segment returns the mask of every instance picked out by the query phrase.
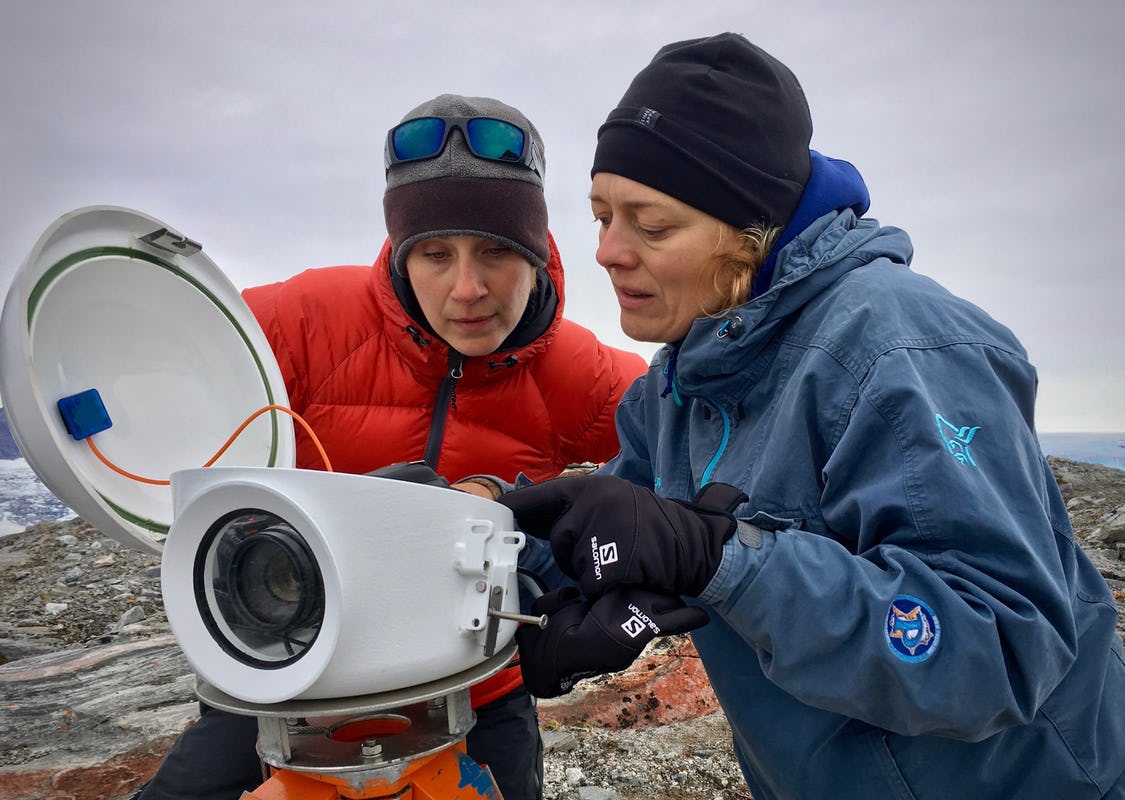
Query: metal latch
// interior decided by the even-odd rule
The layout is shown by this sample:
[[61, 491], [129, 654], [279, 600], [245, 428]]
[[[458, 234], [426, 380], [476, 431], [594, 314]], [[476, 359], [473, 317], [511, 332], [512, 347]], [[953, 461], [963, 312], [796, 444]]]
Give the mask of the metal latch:
[[524, 533], [516, 531], [501, 531], [491, 520], [467, 520], [468, 526], [461, 539], [454, 545], [454, 569], [466, 579], [462, 604], [458, 614], [460, 631], [479, 637], [486, 657], [493, 655], [497, 648], [500, 620], [506, 620], [543, 625], [546, 619], [504, 611], [503, 607], [508, 591], [517, 592], [517, 559], [525, 541]]

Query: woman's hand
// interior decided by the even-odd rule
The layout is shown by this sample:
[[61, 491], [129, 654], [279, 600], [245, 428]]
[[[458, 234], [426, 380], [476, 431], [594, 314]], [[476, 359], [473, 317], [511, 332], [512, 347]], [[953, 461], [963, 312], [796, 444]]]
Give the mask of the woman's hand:
[[555, 559], [564, 572], [578, 581], [584, 595], [596, 599], [619, 584], [638, 586], [664, 594], [696, 596], [706, 589], [721, 562], [724, 543], [736, 531], [736, 521], [730, 512], [747, 498], [740, 490], [725, 484], [708, 484], [692, 502], [661, 499], [651, 491], [614, 476], [596, 475], [557, 479], [505, 494], [499, 501], [512, 510], [521, 529], [529, 535], [550, 540]]
[[709, 621], [708, 613], [700, 607], [686, 605], [681, 599], [634, 588], [621, 588], [610, 591], [594, 602], [585, 600], [574, 587], [565, 587], [539, 597], [532, 606], [532, 614], [548, 614], [548, 626], [521, 625], [516, 631], [521, 669], [526, 687], [533, 695], [543, 698], [566, 694], [581, 679], [622, 670], [629, 666], [655, 637], [687, 632], [703, 626]]
[[471, 476], [453, 484], [451, 488], [491, 500], [498, 500], [503, 493], [502, 487], [491, 479], [481, 476]]

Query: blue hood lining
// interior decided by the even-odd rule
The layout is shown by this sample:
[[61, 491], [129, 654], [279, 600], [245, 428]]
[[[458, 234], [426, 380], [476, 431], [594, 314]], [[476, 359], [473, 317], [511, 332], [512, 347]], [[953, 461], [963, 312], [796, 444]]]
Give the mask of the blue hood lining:
[[825, 156], [814, 150], [810, 150], [811, 173], [796, 210], [768, 255], [752, 284], [749, 299], [753, 299], [768, 290], [771, 283], [779, 252], [814, 221], [827, 213], [851, 208], [857, 217], [861, 217], [870, 207], [870, 195], [861, 175], [850, 162]]

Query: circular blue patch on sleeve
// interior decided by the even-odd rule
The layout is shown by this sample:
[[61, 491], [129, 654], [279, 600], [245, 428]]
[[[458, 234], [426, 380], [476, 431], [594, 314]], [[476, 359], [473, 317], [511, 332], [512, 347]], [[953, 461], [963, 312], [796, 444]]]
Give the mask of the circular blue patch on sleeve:
[[916, 663], [928, 659], [937, 649], [941, 632], [939, 620], [930, 607], [922, 601], [909, 595], [899, 595], [891, 602], [885, 622], [885, 631], [889, 647], [896, 656], [906, 662]]

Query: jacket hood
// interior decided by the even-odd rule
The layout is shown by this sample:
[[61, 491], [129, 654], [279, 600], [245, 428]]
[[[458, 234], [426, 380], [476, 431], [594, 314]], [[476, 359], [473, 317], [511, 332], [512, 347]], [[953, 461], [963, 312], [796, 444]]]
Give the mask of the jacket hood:
[[[387, 317], [393, 340], [400, 351], [408, 360], [434, 363], [439, 371], [445, 370], [451, 348], [434, 331], [427, 321], [408, 280], [393, 269], [390, 240], [388, 238], [375, 262], [372, 277], [374, 292]], [[516, 327], [495, 352], [488, 356], [466, 359], [466, 370], [476, 362], [507, 362], [513, 364], [531, 357], [542, 350], [554, 336], [562, 318], [565, 298], [563, 269], [560, 256], [553, 237], [548, 233], [549, 258], [545, 266], [538, 268], [537, 280], [524, 313]]]
[[857, 169], [849, 162], [824, 156], [815, 150], [810, 150], [811, 166], [810, 176], [797, 207], [755, 278], [749, 294], [752, 299], [768, 289], [775, 271], [778, 255], [782, 249], [814, 221], [829, 212], [851, 209], [857, 217], [862, 217], [870, 206], [870, 196], [866, 185]]

